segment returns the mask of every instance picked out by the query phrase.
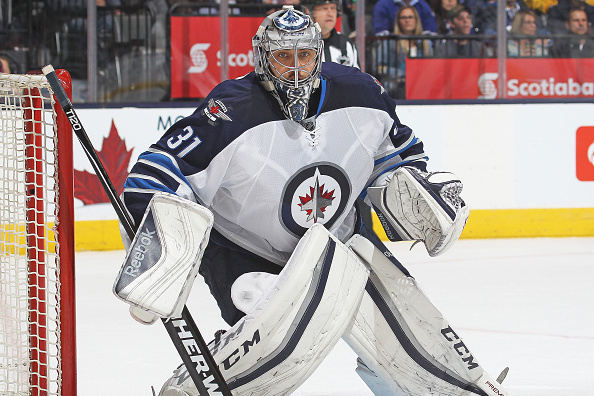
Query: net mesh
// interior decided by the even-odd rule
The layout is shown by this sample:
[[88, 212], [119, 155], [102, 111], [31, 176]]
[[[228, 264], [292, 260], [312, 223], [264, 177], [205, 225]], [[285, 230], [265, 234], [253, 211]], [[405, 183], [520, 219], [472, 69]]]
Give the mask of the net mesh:
[[57, 223], [59, 208], [58, 204], [56, 116], [53, 110], [54, 102], [48, 82], [41, 76], [9, 75], [0, 74], [0, 234], [0, 395], [60, 395], [62, 367], [60, 361], [60, 294], [58, 245], [55, 239], [54, 227]]

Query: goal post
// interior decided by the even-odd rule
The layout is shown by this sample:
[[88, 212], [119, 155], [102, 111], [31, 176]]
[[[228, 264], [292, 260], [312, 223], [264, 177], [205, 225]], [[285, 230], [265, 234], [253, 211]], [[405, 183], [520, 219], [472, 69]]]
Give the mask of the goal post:
[[[53, 396], [76, 395], [76, 339], [74, 265], [74, 236], [72, 130], [63, 110], [55, 100], [50, 85], [41, 74], [15, 75], [0, 73], [0, 328], [0, 395], [21, 396]], [[60, 69], [58, 75], [67, 92], [71, 94], [70, 74]]]

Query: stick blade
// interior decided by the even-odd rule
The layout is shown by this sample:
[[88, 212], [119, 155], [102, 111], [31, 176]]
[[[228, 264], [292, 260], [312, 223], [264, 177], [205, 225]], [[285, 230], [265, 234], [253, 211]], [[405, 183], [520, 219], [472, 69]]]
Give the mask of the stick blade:
[[503, 369], [503, 370], [499, 375], [496, 380], [497, 382], [501, 384], [506, 377], [509, 371], [509, 367], [507, 367]]

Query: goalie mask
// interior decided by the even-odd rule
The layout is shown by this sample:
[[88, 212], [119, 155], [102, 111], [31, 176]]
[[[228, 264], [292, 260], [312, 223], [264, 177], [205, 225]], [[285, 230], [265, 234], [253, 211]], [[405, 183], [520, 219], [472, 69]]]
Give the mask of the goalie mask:
[[278, 101], [283, 112], [287, 118], [299, 122], [307, 118], [309, 99], [319, 84], [321, 68], [321, 56], [323, 45], [320, 26], [312, 21], [310, 17], [301, 12], [294, 10], [292, 6], [286, 6], [281, 10], [273, 13], [264, 20], [252, 40], [254, 53], [255, 71], [266, 90], [271, 92]]

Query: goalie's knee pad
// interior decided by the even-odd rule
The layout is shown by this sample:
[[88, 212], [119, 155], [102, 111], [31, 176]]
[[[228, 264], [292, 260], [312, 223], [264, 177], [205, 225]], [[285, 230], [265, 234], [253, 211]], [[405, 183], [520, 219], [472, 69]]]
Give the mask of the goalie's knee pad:
[[[346, 329], [358, 307], [369, 272], [368, 268], [355, 254], [320, 225], [314, 225], [303, 237], [283, 270], [270, 282], [270, 277], [261, 285], [248, 289], [249, 297], [241, 307], [247, 311], [246, 316], [224, 334], [218, 342], [208, 345], [233, 395], [281, 395], [290, 393], [303, 383], [327, 355]], [[163, 390], [176, 388], [192, 396], [198, 394], [189, 377], [181, 381], [172, 377]], [[241, 291], [235, 290], [235, 298], [243, 299]], [[185, 369], [180, 373], [176, 372], [177, 378], [183, 378]], [[249, 283], [249, 279], [239, 277], [245, 281]]]
[[461, 396], [480, 395], [484, 396], [509, 395], [506, 391], [485, 372], [471, 352], [441, 314], [418, 287], [417, 283], [378, 241], [378, 246], [358, 234], [347, 243], [360, 257], [370, 265], [371, 271], [364, 295], [352, 326], [345, 332], [344, 339], [358, 355], [361, 361], [356, 371], [377, 396], [434, 394], [438, 395]]
[[383, 226], [389, 239], [393, 241], [404, 240], [419, 240], [423, 241], [430, 256], [436, 256], [446, 251], [459, 237], [466, 223], [469, 213], [468, 207], [460, 197], [462, 189], [462, 182], [452, 173], [445, 172], [425, 173], [413, 167], [401, 167], [396, 170], [386, 186], [368, 187], [368, 195]]

